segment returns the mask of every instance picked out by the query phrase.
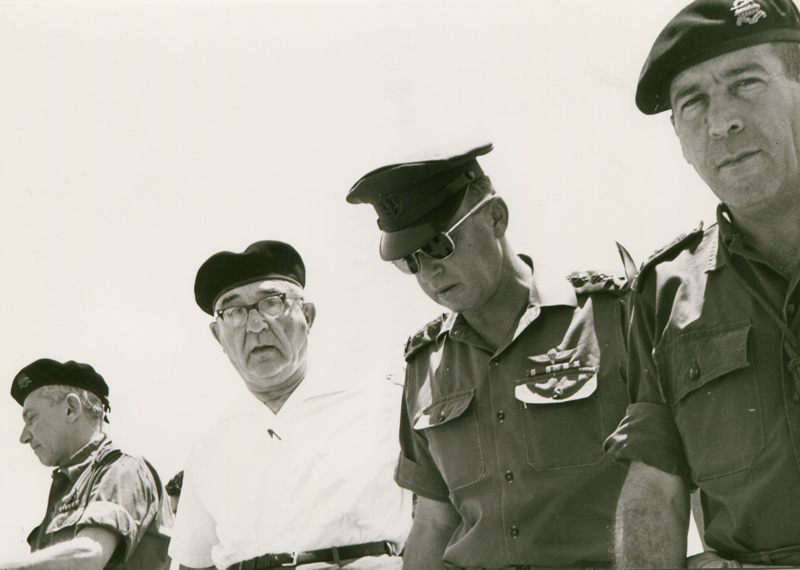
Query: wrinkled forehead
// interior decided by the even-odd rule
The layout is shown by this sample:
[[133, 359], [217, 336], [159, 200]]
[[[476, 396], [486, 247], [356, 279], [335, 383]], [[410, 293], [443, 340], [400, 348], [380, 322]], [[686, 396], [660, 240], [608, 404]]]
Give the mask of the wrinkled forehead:
[[734, 78], [746, 73], [756, 71], [773, 74], [778, 74], [784, 71], [782, 61], [773, 43], [764, 43], [726, 53], [690, 66], [676, 74], [670, 83], [669, 96], [671, 104], [680, 90], [695, 87], [706, 79], [721, 81]]
[[252, 304], [271, 294], [282, 293], [289, 295], [293, 290], [293, 284], [285, 280], [275, 279], [268, 279], [246, 284], [232, 289], [221, 295], [215, 304], [214, 310], [217, 311], [226, 306], [233, 304]]

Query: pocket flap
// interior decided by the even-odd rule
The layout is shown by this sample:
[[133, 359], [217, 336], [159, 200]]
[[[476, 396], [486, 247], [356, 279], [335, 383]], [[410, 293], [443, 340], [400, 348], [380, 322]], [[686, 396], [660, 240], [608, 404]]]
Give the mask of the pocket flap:
[[733, 371], [750, 365], [747, 354], [747, 338], [752, 325], [748, 320], [723, 325], [710, 329], [685, 333], [662, 348], [656, 350], [654, 356], [659, 375], [664, 380], [660, 384], [663, 398], [668, 405], [673, 405], [687, 394], [713, 380]]
[[414, 429], [419, 430], [445, 424], [459, 417], [466, 411], [473, 399], [474, 395], [474, 389], [470, 389], [465, 391], [459, 392], [434, 400], [432, 404], [422, 412], [415, 422]]

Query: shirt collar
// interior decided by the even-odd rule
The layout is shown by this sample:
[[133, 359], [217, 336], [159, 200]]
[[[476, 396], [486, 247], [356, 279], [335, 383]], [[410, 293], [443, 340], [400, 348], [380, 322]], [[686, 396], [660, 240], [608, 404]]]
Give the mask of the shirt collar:
[[735, 225], [731, 211], [727, 204], [721, 202], [717, 208], [717, 223], [719, 231], [719, 238], [710, 243], [707, 273], [726, 265], [726, 256], [720, 248], [725, 247], [731, 255], [736, 255], [760, 262], [767, 263], [760, 253], [747, 243], [746, 239]]
[[[577, 307], [577, 298], [573, 287], [564, 277], [557, 274], [543, 265], [537, 263], [535, 269], [532, 259], [526, 255], [520, 253], [519, 257], [532, 269], [532, 279], [529, 285], [529, 299], [527, 307], [514, 334], [514, 339], [534, 320], [539, 316], [542, 307], [557, 306]], [[445, 334], [449, 335], [457, 322], [462, 324], [463, 318], [458, 313], [449, 312], [444, 315], [443, 324], [437, 336], [437, 343]]]
[[99, 438], [91, 440], [74, 454], [69, 459], [66, 467], [61, 467], [53, 471], [54, 476], [60, 472], [66, 475], [73, 484], [89, 464], [91, 464], [95, 459], [103, 446], [110, 445], [111, 441], [107, 438], [106, 434], [102, 434]]

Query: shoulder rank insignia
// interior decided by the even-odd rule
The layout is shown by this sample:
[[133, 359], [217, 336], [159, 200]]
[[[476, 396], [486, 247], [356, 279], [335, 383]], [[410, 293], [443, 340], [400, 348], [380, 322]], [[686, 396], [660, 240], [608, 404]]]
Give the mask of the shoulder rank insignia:
[[610, 273], [606, 273], [590, 271], [584, 272], [574, 272], [567, 276], [567, 280], [574, 286], [577, 294], [610, 293], [618, 295], [622, 295], [628, 290], [628, 283], [625, 277], [618, 276]]
[[744, 22], [751, 25], [756, 23], [762, 18], [768, 17], [766, 13], [758, 3], [752, 0], [735, 0], [730, 10], [734, 12], [734, 14], [737, 18], [737, 26], [741, 26]]
[[404, 356], [407, 361], [418, 351], [422, 348], [434, 342], [442, 326], [447, 314], [443, 314], [438, 317], [429, 323], [414, 335], [408, 339], [405, 348], [405, 352]]
[[672, 255], [676, 255], [678, 252], [687, 247], [689, 243], [698, 238], [702, 238], [704, 232], [702, 221], [697, 228], [688, 233], [681, 234], [671, 242], [662, 248], [653, 253], [642, 266], [632, 287], [635, 289], [639, 288], [645, 273], [660, 262], [668, 258]]
[[597, 386], [596, 373], [596, 367], [582, 366], [580, 360], [574, 359], [577, 348], [560, 351], [554, 348], [548, 351], [546, 355], [528, 356], [533, 366], [527, 373], [525, 378], [516, 381], [515, 397], [526, 404], [530, 403], [539, 404], [551, 404], [558, 403], [586, 398], [595, 392]]

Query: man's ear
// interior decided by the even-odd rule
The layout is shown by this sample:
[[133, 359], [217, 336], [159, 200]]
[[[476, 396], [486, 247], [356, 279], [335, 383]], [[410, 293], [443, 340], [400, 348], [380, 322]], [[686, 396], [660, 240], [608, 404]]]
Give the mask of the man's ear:
[[74, 422], [82, 413], [82, 404], [79, 397], [75, 393], [71, 393], [67, 395], [65, 402], [66, 404], [66, 413], [67, 421], [70, 423]]
[[501, 197], [496, 197], [491, 201], [490, 208], [490, 214], [492, 219], [494, 235], [497, 240], [503, 238], [507, 229], [509, 221], [509, 210], [507, 205]]
[[[217, 341], [221, 346], [222, 344], [219, 334], [219, 329], [218, 324], [215, 320], [209, 324], [209, 327], [213, 336]], [[223, 348], [224, 350], [224, 345]]]
[[309, 329], [311, 328], [315, 319], [316, 314], [316, 310], [315, 305], [311, 302], [303, 302], [303, 313]]
[[678, 132], [677, 127], [675, 121], [674, 113], [670, 115], [670, 121], [681, 146], [682, 154], [686, 162], [693, 166], [686, 154], [684, 147], [683, 142]]

